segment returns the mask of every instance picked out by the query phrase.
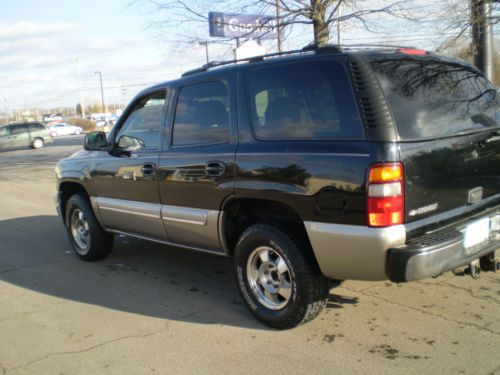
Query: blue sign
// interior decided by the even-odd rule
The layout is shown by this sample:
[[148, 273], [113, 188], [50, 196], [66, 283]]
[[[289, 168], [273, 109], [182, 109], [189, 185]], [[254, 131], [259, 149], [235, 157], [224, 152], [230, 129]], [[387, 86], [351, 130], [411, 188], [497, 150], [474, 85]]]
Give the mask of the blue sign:
[[253, 38], [277, 38], [277, 23], [275, 18], [267, 16], [243, 14], [216, 12], [209, 12], [209, 32], [211, 37], [239, 37], [252, 39]]

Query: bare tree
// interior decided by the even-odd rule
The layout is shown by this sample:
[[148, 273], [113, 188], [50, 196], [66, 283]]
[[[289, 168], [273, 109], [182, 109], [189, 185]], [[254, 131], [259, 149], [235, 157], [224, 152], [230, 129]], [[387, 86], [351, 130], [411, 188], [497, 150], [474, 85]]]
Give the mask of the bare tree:
[[[414, 21], [407, 9], [412, 0], [235, 0], [231, 1], [195, 0], [136, 0], [132, 2], [151, 5], [153, 10], [162, 10], [168, 12], [168, 19], [160, 19], [155, 26], [174, 28], [187, 22], [202, 22], [207, 24], [209, 10], [221, 9], [225, 12], [244, 13], [249, 13], [269, 16], [280, 29], [286, 31], [298, 25], [311, 25], [313, 31], [310, 40], [320, 44], [325, 44], [329, 42], [332, 31], [335, 27], [346, 22], [358, 22], [365, 30], [374, 31], [375, 24], [374, 20], [382, 15]], [[255, 30], [248, 26], [247, 37], [251, 38]], [[183, 39], [188, 40], [190, 36], [185, 35]]]

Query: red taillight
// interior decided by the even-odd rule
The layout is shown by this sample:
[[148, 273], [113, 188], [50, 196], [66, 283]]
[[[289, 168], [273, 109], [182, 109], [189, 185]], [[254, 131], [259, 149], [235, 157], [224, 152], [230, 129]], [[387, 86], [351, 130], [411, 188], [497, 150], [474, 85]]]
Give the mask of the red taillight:
[[404, 184], [403, 165], [400, 163], [382, 163], [371, 166], [368, 172], [367, 191], [367, 217], [368, 225], [374, 227], [380, 227], [401, 224], [404, 222]]
[[427, 54], [427, 51], [423, 50], [416, 49], [410, 48], [401, 48], [397, 50], [399, 52], [410, 55], [415, 55], [422, 56]]

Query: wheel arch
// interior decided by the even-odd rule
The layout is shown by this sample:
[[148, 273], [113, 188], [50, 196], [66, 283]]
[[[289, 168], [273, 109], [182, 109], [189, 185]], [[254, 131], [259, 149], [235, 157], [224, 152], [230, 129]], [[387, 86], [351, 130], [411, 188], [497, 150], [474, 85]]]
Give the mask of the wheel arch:
[[220, 228], [221, 241], [226, 251], [229, 255], [233, 254], [238, 240], [242, 232], [250, 226], [258, 222], [273, 225], [288, 227], [301, 234], [309, 246], [309, 249], [304, 249], [314, 256], [303, 220], [296, 210], [283, 202], [268, 199], [256, 198], [233, 197], [224, 204], [221, 217]]
[[66, 207], [68, 201], [72, 195], [80, 193], [84, 198], [88, 200], [89, 204], [91, 204], [90, 194], [85, 186], [80, 181], [76, 181], [72, 178], [68, 178], [63, 180], [59, 183], [58, 190], [58, 194], [57, 201], [59, 211], [62, 219], [65, 223]]

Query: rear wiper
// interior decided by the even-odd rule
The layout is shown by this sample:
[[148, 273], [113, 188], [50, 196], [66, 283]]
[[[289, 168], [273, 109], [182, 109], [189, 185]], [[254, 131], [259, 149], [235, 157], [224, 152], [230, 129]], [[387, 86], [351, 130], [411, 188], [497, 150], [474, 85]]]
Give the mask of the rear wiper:
[[482, 125], [486, 127], [494, 128], [499, 126], [497, 122], [492, 118], [489, 116], [485, 114], [479, 114], [471, 116], [471, 120], [476, 124], [478, 124]]

